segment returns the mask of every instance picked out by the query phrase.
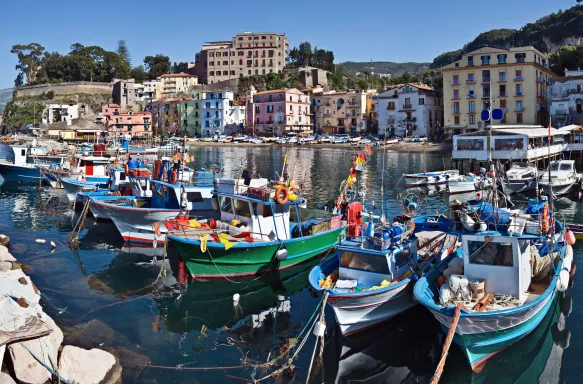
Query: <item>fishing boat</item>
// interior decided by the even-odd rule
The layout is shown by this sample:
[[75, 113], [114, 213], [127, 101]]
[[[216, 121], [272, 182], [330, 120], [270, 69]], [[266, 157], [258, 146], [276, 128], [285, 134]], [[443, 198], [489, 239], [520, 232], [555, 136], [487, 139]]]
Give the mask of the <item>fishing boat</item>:
[[538, 169], [534, 163], [524, 162], [513, 162], [509, 170], [505, 172], [506, 179], [503, 182], [503, 187], [505, 192], [510, 195], [514, 194], [523, 193], [534, 190], [536, 186], [538, 178], [540, 177]]
[[35, 146], [21, 145], [12, 145], [11, 148], [14, 154], [14, 160], [5, 159], [0, 162], [0, 175], [6, 181], [24, 183], [39, 183], [43, 180], [40, 168], [48, 168], [54, 163], [59, 168], [63, 163], [66, 155], [50, 155], [47, 148]]
[[580, 177], [576, 172], [574, 160], [560, 160], [556, 161], [551, 161], [547, 169], [542, 176], [539, 182], [539, 186], [543, 189], [545, 193], [549, 194], [552, 187], [552, 194], [556, 197], [564, 196], [570, 193], [576, 183], [580, 181]]
[[372, 222], [368, 222], [361, 234], [363, 208], [361, 202], [353, 202], [347, 207], [348, 227], [348, 237], [339, 244], [337, 253], [311, 270], [310, 277], [311, 288], [319, 293], [328, 292], [328, 304], [333, 308], [337, 324], [345, 337], [382, 323], [416, 305], [412, 295], [413, 286], [419, 277], [436, 262], [449, 255], [455, 247], [457, 236], [435, 231], [419, 233], [413, 237], [413, 221], [397, 221], [389, 225], [381, 225], [374, 230]]
[[[77, 202], [77, 194], [84, 192], [95, 192], [99, 187], [97, 183], [80, 180], [76, 178], [70, 178], [67, 177], [59, 179], [69, 201], [73, 202]], [[103, 194], [107, 193], [104, 190]]]
[[[169, 237], [185, 262], [190, 274], [195, 278], [217, 278], [249, 276], [292, 267], [321, 255], [335, 246], [344, 230], [339, 216], [323, 217], [302, 221], [300, 217], [300, 207], [306, 203], [292, 192], [283, 185], [271, 186], [267, 179], [255, 179], [253, 185], [246, 185], [242, 179], [218, 179], [214, 193], [219, 201], [220, 220], [206, 228], [184, 229], [173, 232]], [[296, 220], [290, 220], [290, 211], [293, 211]]]
[[79, 179], [81, 175], [80, 173], [76, 173], [72, 171], [68, 170], [68, 168], [64, 166], [60, 168], [56, 166], [49, 166], [48, 168], [36, 165], [37, 169], [38, 169], [42, 176], [44, 181], [50, 185], [54, 189], [63, 189], [61, 181], [62, 178], [68, 178]]
[[486, 177], [478, 175], [472, 174], [461, 176], [460, 175], [459, 179], [447, 180], [447, 188], [450, 195], [452, 194], [467, 193], [485, 190], [491, 186], [490, 181]]
[[441, 171], [427, 172], [426, 168], [426, 164], [425, 143], [423, 146], [423, 173], [418, 173], [404, 174], [405, 182], [407, 188], [414, 187], [421, 187], [445, 184], [450, 181], [455, 181], [460, 179], [459, 170], [445, 170]]
[[91, 200], [89, 208], [95, 219], [99, 221], [112, 221], [107, 211], [92, 202], [97, 201], [110, 204], [120, 205], [128, 207], [142, 207], [149, 203], [152, 197], [151, 181], [150, 176], [128, 176], [126, 184], [121, 187], [115, 192], [111, 192], [106, 194], [92, 193], [79, 193], [84, 202], [87, 199]]
[[180, 181], [177, 176], [161, 176], [174, 171], [169, 170], [169, 163], [165, 161], [159, 165], [155, 164], [154, 178], [149, 182], [152, 194], [150, 199], [139, 207], [133, 204], [118, 205], [97, 199], [91, 199], [90, 207], [111, 219], [126, 242], [131, 243], [141, 243], [146, 244], [161, 243], [165, 241], [166, 234], [172, 227], [170, 223], [181, 213], [194, 218], [215, 218], [219, 216], [216, 210], [216, 202], [213, 203], [213, 181], [220, 177], [220, 172], [201, 170], [195, 172], [192, 182]]
[[[459, 345], [473, 370], [479, 373], [489, 358], [533, 331], [547, 314], [558, 291], [563, 291], [568, 287], [570, 274], [573, 263], [573, 251], [571, 246], [575, 240], [573, 234], [566, 232], [561, 222], [552, 217], [552, 211], [547, 200], [530, 199], [528, 208], [524, 212], [501, 209], [487, 202], [475, 203], [471, 208], [479, 225], [474, 227], [465, 227], [461, 233], [461, 248], [440, 263], [417, 282], [414, 289], [415, 298], [432, 313], [440, 323], [445, 332], [453, 332], [453, 341]], [[454, 318], [458, 321], [456, 327], [452, 326]]]
[[252, 137], [249, 139], [249, 143], [256, 144], [260, 144], [265, 142], [261, 139], [257, 137]]
[[246, 135], [242, 135], [241, 134], [234, 136], [232, 139], [233, 142], [236, 143], [248, 142], [249, 141], [249, 137]]

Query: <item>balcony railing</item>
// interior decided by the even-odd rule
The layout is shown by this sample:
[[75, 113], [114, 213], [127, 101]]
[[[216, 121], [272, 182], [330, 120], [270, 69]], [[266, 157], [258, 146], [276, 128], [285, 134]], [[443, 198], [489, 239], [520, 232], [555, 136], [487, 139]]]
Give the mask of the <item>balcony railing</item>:
[[473, 79], [470, 80], [469, 78], [467, 81], [466, 79], [466, 84], [475, 84], [475, 80]]
[[523, 81], [524, 80], [522, 76], [516, 76], [514, 79], [515, 82]]
[[524, 112], [524, 107], [520, 106], [520, 108], [518, 105], [515, 109], [515, 112]]
[[500, 97], [506, 97], [506, 92], [504, 91], [500, 91], [499, 94]]
[[568, 110], [566, 109], [557, 109], [556, 112], [557, 115], [564, 115], [568, 114]]
[[482, 78], [482, 83], [487, 83], [491, 82], [491, 78], [487, 77], [483, 77], [485, 78]]
[[482, 97], [484, 98], [488, 98], [492, 95], [488, 92], [484, 92]]
[[411, 104], [404, 104], [402, 108], [403, 109], [411, 109], [413, 108]]
[[469, 99], [473, 99], [477, 97], [476, 96], [475, 93], [469, 93], [471, 94], [467, 94], [467, 98]]
[[516, 63], [525, 63], [526, 61], [526, 59], [524, 58], [516, 58]]
[[545, 82], [543, 77], [539, 76], [537, 78], [537, 82], [542, 83], [544, 83]]
[[458, 109], [456, 110], [455, 108], [453, 111], [453, 114], [460, 114], [460, 110]]
[[460, 85], [459, 81], [455, 80], [452, 82], [452, 85]]
[[516, 92], [515, 96], [519, 97], [523, 96], [523, 93], [521, 92]]
[[507, 81], [506, 77], [502, 78], [499, 78], [498, 82], [506, 82]]

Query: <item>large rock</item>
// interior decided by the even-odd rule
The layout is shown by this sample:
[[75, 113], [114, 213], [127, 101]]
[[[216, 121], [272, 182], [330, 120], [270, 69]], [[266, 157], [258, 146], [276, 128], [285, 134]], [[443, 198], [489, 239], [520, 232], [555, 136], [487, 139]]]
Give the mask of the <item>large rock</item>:
[[124, 380], [138, 377], [142, 372], [146, 366], [151, 364], [151, 359], [144, 355], [133, 350], [123, 347], [119, 347], [114, 349], [112, 348], [111, 352], [117, 357], [120, 364], [123, 368], [123, 376]]
[[0, 245], [3, 245], [4, 247], [8, 247], [10, 243], [10, 237], [2, 234], [0, 234]]
[[6, 373], [2, 372], [0, 372], [0, 384], [16, 384], [16, 383], [12, 378], [11, 376]]
[[1, 245], [0, 246], [0, 261], [16, 261], [16, 259], [14, 257], [8, 250], [5, 246]]
[[[43, 384], [51, 379], [51, 373], [36, 360], [18, 341], [9, 345], [8, 348], [13, 364], [16, 377], [19, 381], [31, 384]], [[49, 335], [35, 339], [24, 341], [22, 342], [25, 346], [48, 366], [52, 367], [51, 360], [56, 366], [58, 359], [58, 351], [63, 339], [63, 333], [51, 318], [47, 315], [43, 314], [42, 320], [50, 326], [53, 330]]]
[[73, 384], [114, 384], [121, 383], [121, 377], [122, 369], [114, 356], [109, 353], [99, 349], [95, 349], [87, 350], [72, 346], [65, 346], [61, 353], [58, 366], [60, 375]]
[[68, 329], [66, 341], [67, 344], [73, 344], [88, 348], [92, 348], [104, 346], [111, 346], [116, 340], [115, 331], [106, 324], [98, 320], [94, 319], [85, 323], [79, 324]]

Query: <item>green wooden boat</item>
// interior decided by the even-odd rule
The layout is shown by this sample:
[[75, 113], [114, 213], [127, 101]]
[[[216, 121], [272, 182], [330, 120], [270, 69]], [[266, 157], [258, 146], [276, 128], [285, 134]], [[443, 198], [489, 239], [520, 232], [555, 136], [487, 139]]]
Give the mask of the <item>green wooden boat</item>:
[[[215, 278], [249, 276], [289, 268], [323, 254], [336, 246], [345, 229], [341, 224], [339, 216], [332, 217], [324, 211], [320, 211], [323, 217], [300, 221], [300, 207], [305, 206], [305, 200], [298, 199], [280, 204], [272, 200], [273, 194], [268, 186], [266, 179], [255, 179], [253, 187], [241, 185], [238, 180], [218, 179], [215, 190], [222, 218], [213, 229], [192, 228], [176, 231], [168, 237], [180, 254], [193, 278]], [[296, 216], [297, 222], [290, 220], [290, 210]], [[223, 242], [218, 241], [221, 235]]]

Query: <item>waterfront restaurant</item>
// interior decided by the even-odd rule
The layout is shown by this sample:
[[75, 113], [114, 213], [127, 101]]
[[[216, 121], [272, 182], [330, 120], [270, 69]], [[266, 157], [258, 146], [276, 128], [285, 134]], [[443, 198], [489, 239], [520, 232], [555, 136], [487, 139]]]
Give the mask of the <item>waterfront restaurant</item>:
[[549, 128], [545, 127], [528, 125], [499, 126], [493, 125], [491, 135], [488, 129], [454, 136], [452, 160], [456, 163], [467, 159], [472, 163], [476, 161], [488, 161], [490, 152], [492, 160], [504, 160], [536, 162], [540, 160], [562, 156], [564, 145], [564, 135], [569, 133], [551, 127], [550, 157], [548, 141]]

